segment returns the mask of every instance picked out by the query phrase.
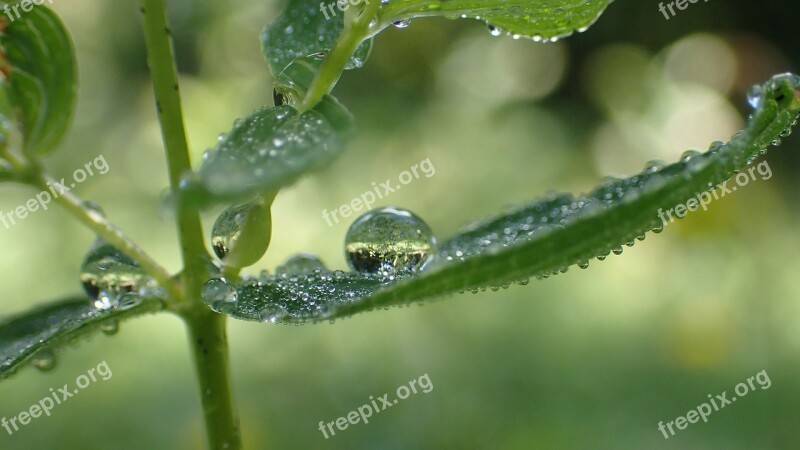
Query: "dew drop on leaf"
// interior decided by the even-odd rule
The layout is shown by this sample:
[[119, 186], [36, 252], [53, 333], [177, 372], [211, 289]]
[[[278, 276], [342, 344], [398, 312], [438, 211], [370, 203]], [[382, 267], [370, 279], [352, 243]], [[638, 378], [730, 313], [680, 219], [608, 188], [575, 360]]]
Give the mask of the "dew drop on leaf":
[[349, 228], [345, 241], [345, 252], [349, 266], [354, 270], [360, 272], [386, 275], [422, 271], [433, 258], [436, 252], [436, 240], [434, 234], [425, 222], [408, 210], [391, 207], [386, 207], [369, 211], [356, 220]]
[[302, 253], [291, 257], [276, 269], [276, 274], [311, 274], [317, 271], [328, 271], [323, 262], [316, 256], [306, 253]]
[[399, 29], [403, 29], [408, 27], [410, 25], [410, 21], [406, 20], [400, 20], [393, 23], [393, 26]]
[[85, 257], [81, 267], [80, 279], [87, 295], [95, 301], [94, 305], [97, 309], [104, 310], [116, 307], [121, 296], [130, 293], [137, 293], [141, 287], [152, 284], [152, 280], [137, 263], [104, 240], [98, 238]]

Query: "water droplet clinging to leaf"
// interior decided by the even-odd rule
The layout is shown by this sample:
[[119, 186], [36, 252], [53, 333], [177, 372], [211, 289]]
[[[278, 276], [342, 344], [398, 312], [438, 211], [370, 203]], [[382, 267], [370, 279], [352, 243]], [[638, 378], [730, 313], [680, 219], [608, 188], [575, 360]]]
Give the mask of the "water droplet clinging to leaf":
[[345, 243], [345, 251], [348, 263], [353, 270], [365, 273], [374, 273], [386, 275], [420, 271], [431, 261], [436, 252], [436, 240], [434, 234], [424, 221], [409, 211], [392, 207], [386, 207], [369, 211], [356, 220], [350, 227], [347, 233]]

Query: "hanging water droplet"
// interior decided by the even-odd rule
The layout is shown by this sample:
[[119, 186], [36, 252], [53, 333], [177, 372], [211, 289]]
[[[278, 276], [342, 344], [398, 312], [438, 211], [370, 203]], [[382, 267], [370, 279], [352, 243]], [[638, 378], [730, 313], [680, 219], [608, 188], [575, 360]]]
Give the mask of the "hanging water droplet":
[[613, 248], [612, 251], [615, 255], [621, 255], [623, 252], [623, 248], [620, 246]]
[[228, 283], [226, 279], [222, 278], [213, 278], [205, 283], [202, 289], [202, 299], [206, 304], [213, 305], [217, 305], [227, 303], [236, 303], [238, 300], [238, 293], [236, 289], [232, 284]]
[[781, 145], [782, 141], [780, 138], [777, 138], [771, 141], [771, 145], [777, 147]]
[[56, 358], [54, 353], [50, 350], [45, 348], [39, 351], [32, 357], [30, 361], [33, 366], [42, 371], [47, 371], [51, 370], [55, 367], [56, 363]]
[[503, 31], [501, 28], [493, 26], [494, 25], [488, 25], [488, 28], [489, 32], [491, 35], [496, 37], [501, 35]]
[[117, 302], [120, 296], [127, 293], [138, 292], [141, 286], [154, 282], [137, 263], [104, 240], [97, 239], [84, 259], [81, 268], [80, 279], [87, 295], [95, 301], [95, 307], [100, 310], [106, 310], [117, 306]]
[[410, 25], [410, 21], [406, 20], [401, 20], [393, 22], [393, 26], [399, 29], [403, 29], [408, 27]]
[[583, 269], [587, 269], [589, 267], [589, 263], [588, 260], [585, 260], [578, 263], [579, 268]]
[[211, 243], [215, 253], [226, 265], [239, 268], [251, 265], [258, 261], [266, 251], [271, 237], [271, 219], [270, 208], [264, 199], [258, 198], [249, 202], [229, 207], [218, 217], [212, 229]]
[[322, 261], [314, 255], [305, 253], [303, 253], [291, 257], [276, 269], [276, 274], [311, 274], [318, 270], [322, 272], [327, 271], [327, 269]]
[[104, 334], [108, 335], [112, 335], [116, 334], [119, 330], [119, 320], [111, 320], [107, 321], [100, 325], [100, 329]]
[[763, 101], [763, 87], [759, 85], [753, 85], [749, 90], [747, 96], [748, 103], [755, 109], [759, 108]]
[[359, 217], [350, 227], [345, 238], [345, 254], [351, 269], [361, 272], [387, 275], [399, 272], [416, 272], [422, 270], [433, 258], [436, 252], [436, 240], [430, 228], [418, 217], [409, 211], [399, 208], [388, 207], [372, 210]]

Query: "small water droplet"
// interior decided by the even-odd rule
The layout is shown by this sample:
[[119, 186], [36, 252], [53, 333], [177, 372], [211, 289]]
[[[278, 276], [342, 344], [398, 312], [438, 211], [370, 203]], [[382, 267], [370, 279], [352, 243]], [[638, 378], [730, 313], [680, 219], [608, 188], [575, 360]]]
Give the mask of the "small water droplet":
[[116, 335], [119, 330], [119, 320], [111, 320], [105, 322], [100, 325], [100, 329], [104, 334], [109, 335]]
[[410, 21], [406, 20], [400, 20], [393, 23], [393, 26], [399, 29], [403, 29], [408, 27], [410, 25]]
[[688, 162], [693, 158], [701, 154], [699, 151], [693, 150], [688, 150], [684, 152], [683, 152], [681, 156], [680, 155], [680, 160], [684, 162]]
[[373, 210], [366, 213], [359, 218], [350, 226], [345, 239], [345, 250], [348, 263], [353, 270], [366, 273], [379, 273], [385, 275], [408, 272], [422, 271], [433, 258], [436, 252], [436, 240], [433, 233], [426, 223], [409, 211], [399, 208], [387, 207]]
[[753, 85], [749, 90], [747, 96], [748, 103], [755, 109], [759, 108], [763, 101], [763, 87], [759, 85]]
[[226, 279], [222, 278], [213, 278], [205, 283], [202, 290], [202, 300], [206, 303], [213, 306], [218, 304], [233, 303], [238, 302], [238, 293], [236, 289], [232, 284], [228, 283]]
[[42, 371], [47, 371], [51, 370], [55, 367], [56, 363], [56, 359], [55, 355], [51, 350], [47, 349], [42, 349], [33, 356], [30, 361], [33, 366]]
[[589, 266], [589, 262], [586, 260], [585, 260], [578, 263], [579, 268], [583, 269], [587, 269]]
[[661, 160], [655, 159], [647, 162], [643, 170], [647, 173], [652, 173], [662, 169], [666, 164]]
[[492, 25], [488, 25], [488, 29], [490, 34], [495, 37], [500, 36], [503, 32], [504, 31], [500, 28]]
[[291, 257], [276, 269], [276, 274], [311, 274], [317, 271], [323, 272], [328, 270], [319, 258], [314, 255], [306, 253], [302, 253]]
[[623, 252], [623, 248], [620, 246], [613, 248], [612, 251], [615, 255], [621, 255]]

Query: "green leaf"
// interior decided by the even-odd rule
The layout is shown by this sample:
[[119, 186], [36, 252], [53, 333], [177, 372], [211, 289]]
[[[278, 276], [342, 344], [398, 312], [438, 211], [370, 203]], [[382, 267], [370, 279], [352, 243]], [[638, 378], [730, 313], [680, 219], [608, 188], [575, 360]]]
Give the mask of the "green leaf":
[[63, 24], [53, 11], [43, 6], [36, 6], [29, 12], [22, 12], [20, 17], [8, 23], [0, 38], [3, 50], [0, 59], [7, 77], [0, 84], [6, 92], [15, 112], [15, 118], [24, 137], [24, 151], [28, 154], [44, 155], [52, 151], [61, 142], [71, 123], [76, 98], [77, 78], [76, 62], [71, 39]]
[[[320, 2], [316, 0], [289, 0], [287, 7], [279, 17], [264, 30], [261, 36], [262, 48], [272, 73], [276, 77], [295, 59], [322, 52], [327, 53], [333, 48], [344, 26], [343, 12], [334, 7], [336, 13], [332, 18], [329, 11], [327, 20], [322, 10]], [[371, 47], [371, 40], [367, 40], [359, 46], [347, 65], [346, 69], [361, 68], [368, 57]], [[324, 4], [330, 4], [331, 0], [326, 0]]]
[[153, 298], [144, 298], [139, 304], [118, 306], [108, 309], [99, 309], [93, 306], [91, 301], [84, 296], [61, 301], [8, 318], [0, 323], [0, 378], [5, 378], [11, 375], [20, 367], [36, 358], [49, 357], [55, 349], [67, 343], [73, 342], [80, 337], [101, 330], [114, 330], [119, 321], [147, 313], [158, 311], [162, 308], [161, 300]]
[[221, 138], [215, 149], [208, 153], [203, 165], [195, 175], [189, 178], [183, 187], [188, 199], [200, 204], [249, 198], [255, 195], [269, 195], [292, 183], [305, 173], [325, 166], [340, 153], [352, 127], [352, 117], [333, 97], [328, 97], [316, 108], [302, 113], [288, 105], [261, 108], [242, 120], [237, 121], [230, 133]]
[[726, 182], [736, 173], [744, 170], [771, 144], [776, 146], [796, 122], [800, 108], [800, 77], [788, 74], [775, 77], [753, 91], [750, 101], [758, 105], [745, 130], [737, 133], [728, 143], [714, 142], [708, 152], [688, 155], [678, 162], [662, 167], [652, 167], [628, 179], [607, 181], [585, 196], [553, 195], [532, 204], [520, 207], [470, 227], [460, 234], [440, 244], [438, 253], [430, 267], [420, 274], [392, 277], [354, 273], [320, 271], [312, 274], [263, 274], [257, 278], [247, 278], [230, 292], [205, 299], [213, 309], [239, 319], [275, 322], [304, 322], [344, 317], [370, 309], [405, 304], [461, 291], [503, 287], [515, 282], [526, 284], [529, 276], [543, 277], [562, 272], [575, 263], [585, 268], [591, 258], [604, 259], [610, 252], [621, 253], [623, 245], [632, 245], [649, 231], [660, 232], [664, 226], [658, 212], [670, 209]]
[[553, 40], [571, 35], [575, 31], [583, 32], [594, 23], [613, 0], [390, 0], [380, 13], [381, 23], [390, 23], [400, 21], [406, 21], [419, 17], [441, 16], [453, 19], [462, 18], [472, 18], [481, 20], [493, 27], [493, 34], [498, 34], [503, 31], [513, 36], [532, 38], [537, 41], [546, 40]]

